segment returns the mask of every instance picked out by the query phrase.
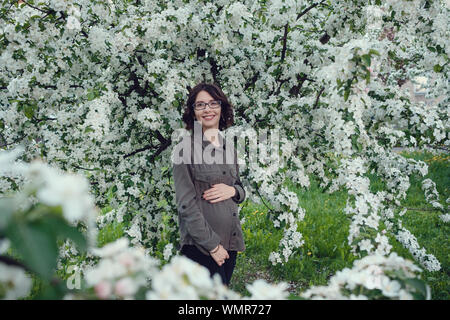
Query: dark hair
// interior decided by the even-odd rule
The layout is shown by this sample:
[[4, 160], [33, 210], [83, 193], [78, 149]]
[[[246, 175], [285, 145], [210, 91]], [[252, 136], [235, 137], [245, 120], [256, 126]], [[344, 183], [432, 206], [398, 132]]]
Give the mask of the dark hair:
[[193, 88], [189, 92], [189, 96], [187, 100], [184, 113], [182, 118], [186, 126], [185, 128], [190, 131], [193, 131], [194, 125], [195, 115], [193, 105], [198, 93], [203, 90], [207, 92], [216, 100], [221, 101], [221, 114], [219, 122], [219, 130], [223, 130], [233, 125], [234, 121], [234, 116], [233, 107], [223, 92], [220, 87], [215, 84], [205, 83], [203, 82], [198, 84]]

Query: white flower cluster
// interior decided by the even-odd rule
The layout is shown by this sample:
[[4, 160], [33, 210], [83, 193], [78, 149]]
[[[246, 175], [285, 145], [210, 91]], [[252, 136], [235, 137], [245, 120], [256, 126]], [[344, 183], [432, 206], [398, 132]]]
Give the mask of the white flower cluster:
[[81, 30], [81, 25], [79, 20], [81, 15], [80, 10], [76, 7], [72, 5], [68, 10], [67, 12], [68, 16], [66, 26], [66, 28], [70, 30], [74, 30], [78, 31]]
[[440, 219], [445, 222], [449, 222], [450, 220], [450, 214], [444, 214], [440, 216]]
[[[100, 248], [92, 249], [93, 253], [101, 258], [99, 263], [93, 267], [85, 270], [85, 276], [88, 287], [93, 288], [98, 298], [103, 299], [135, 299], [138, 292], [145, 292], [145, 299], [151, 300], [155, 299], [162, 300], [170, 299], [181, 300], [216, 299], [285, 299], [288, 295], [286, 283], [270, 284], [263, 280], [258, 280], [247, 287], [251, 295], [247, 297], [243, 297], [223, 284], [219, 275], [211, 277], [208, 269], [185, 257], [177, 255], [173, 257], [169, 263], [158, 269], [158, 260], [150, 257], [137, 247], [129, 247], [129, 241], [125, 238], [121, 238]], [[68, 300], [75, 296], [67, 296]]]
[[202, 298], [211, 299], [238, 299], [239, 295], [233, 292], [223, 285], [219, 275], [214, 276], [212, 280], [209, 271], [202, 266], [183, 256], [174, 256], [169, 264], [166, 264], [158, 273], [153, 276], [152, 281], [152, 289], [146, 293], [146, 298], [150, 300], [157, 299], [161, 299], [194, 300]]
[[[253, 181], [260, 183], [260, 187], [250, 194], [258, 193], [263, 197], [269, 200], [270, 204], [278, 214], [272, 217], [273, 223], [276, 228], [280, 228], [282, 223], [284, 223], [283, 234], [283, 238], [280, 240], [278, 252], [270, 252], [269, 259], [273, 265], [278, 263], [283, 264], [289, 260], [295, 249], [303, 245], [302, 234], [297, 231], [298, 227], [298, 222], [303, 220], [305, 215], [305, 210], [299, 206], [298, 196], [293, 192], [289, 191], [283, 184], [279, 174], [278, 152], [275, 141], [277, 133], [275, 129], [271, 134], [272, 142], [266, 145], [260, 143], [251, 147], [258, 148], [258, 159], [250, 159], [248, 167], [250, 172], [250, 176]], [[243, 130], [239, 136], [247, 136], [252, 141], [256, 141], [256, 131], [239, 128], [237, 130]], [[282, 140], [286, 149], [283, 151], [285, 156], [293, 153], [293, 146], [285, 139]], [[258, 161], [267, 165], [265, 166], [260, 166]], [[277, 187], [280, 188], [281, 192], [276, 192]], [[255, 201], [259, 201], [259, 198], [255, 197]], [[253, 190], [252, 185], [248, 189]], [[304, 183], [310, 184], [309, 180]]]
[[230, 15], [230, 21], [233, 28], [233, 29], [237, 29], [241, 26], [243, 25], [244, 21], [252, 18], [252, 15], [248, 10], [247, 6], [243, 4], [238, 2], [235, 2], [230, 4], [230, 5], [226, 10]]
[[87, 179], [79, 175], [62, 172], [60, 169], [51, 167], [40, 160], [36, 159], [30, 163], [14, 162], [18, 155], [24, 150], [21, 146], [12, 151], [8, 151], [0, 150], [0, 161], [1, 167], [0, 174], [7, 172], [11, 172], [19, 176], [23, 176], [26, 182], [27, 182], [21, 193], [16, 194], [17, 201], [23, 208], [28, 207], [32, 204], [31, 195], [35, 192], [37, 200], [50, 206], [62, 206], [64, 217], [71, 223], [75, 223], [79, 221], [87, 222], [89, 227], [94, 220], [97, 214], [93, 196], [89, 192], [90, 187]]
[[422, 182], [422, 189], [424, 192], [426, 200], [429, 203], [435, 208], [439, 210], [443, 210], [444, 208], [440, 202], [439, 204], [439, 194], [436, 188], [436, 184], [430, 179], [424, 179]]
[[[351, 269], [346, 268], [336, 273], [329, 281], [328, 286], [318, 286], [310, 288], [303, 293], [302, 297], [309, 299], [320, 300], [324, 299], [351, 300], [375, 298], [380, 299], [390, 299], [411, 300], [415, 297], [411, 294], [417, 292], [415, 288], [401, 281], [405, 279], [417, 277], [416, 272], [421, 272], [421, 269], [416, 266], [411, 262], [400, 257], [394, 252], [387, 256], [377, 254], [368, 256], [356, 261]], [[426, 300], [431, 298], [428, 286]], [[396, 274], [402, 274], [401, 278]]]
[[101, 139], [105, 135], [109, 133], [110, 125], [109, 117], [110, 111], [110, 107], [107, 100], [103, 97], [98, 99], [93, 100], [87, 103], [85, 107], [88, 111], [85, 122], [82, 128], [87, 128], [91, 129], [87, 134], [92, 138]]
[[288, 288], [288, 284], [284, 282], [277, 284], [268, 284], [264, 279], [259, 279], [255, 281], [250, 285], [246, 285], [247, 290], [251, 293], [251, 299], [260, 300], [279, 300], [286, 299], [289, 294], [287, 290]]
[[85, 278], [88, 286], [93, 288], [98, 298], [103, 299], [133, 299], [140, 288], [148, 286], [149, 276], [156, 272], [159, 261], [146, 255], [145, 251], [135, 247], [129, 247], [129, 242], [127, 238], [120, 238], [114, 242], [107, 244], [101, 248], [95, 248], [91, 249], [93, 254], [101, 258], [100, 262], [96, 266], [85, 271]]
[[[388, 182], [387, 192], [384, 192], [384, 199], [391, 201], [398, 205], [400, 204], [400, 200], [405, 198], [410, 185], [408, 175], [415, 173], [425, 176], [428, 172], [428, 167], [426, 163], [422, 161], [416, 161], [412, 159], [406, 159], [391, 152], [389, 153], [385, 151], [383, 155], [372, 158], [378, 163], [378, 174], [386, 178]], [[403, 227], [401, 221], [393, 213], [397, 210], [391, 206], [384, 207], [382, 217], [388, 230], [393, 231], [395, 237], [404, 247], [410, 251], [413, 256], [423, 267], [429, 271], [435, 271], [440, 270], [440, 262], [431, 254], [427, 254], [425, 249], [420, 247], [416, 237]], [[435, 184], [429, 179], [425, 179], [422, 183], [422, 188], [429, 202], [437, 203], [433, 206], [439, 208], [440, 204], [436, 200], [440, 198], [435, 188]], [[406, 210], [404, 209], [398, 214], [400, 217], [405, 214]]]
[[[348, 240], [354, 254], [365, 251], [366, 254], [378, 254], [385, 255], [389, 254], [392, 248], [385, 233], [389, 230], [403, 246], [409, 250], [415, 259], [425, 268], [429, 271], [435, 271], [440, 269], [440, 262], [431, 254], [427, 254], [424, 248], [421, 248], [416, 239], [410, 232], [402, 227], [401, 222], [395, 215], [396, 209], [384, 203], [391, 201], [399, 205], [401, 199], [405, 198], [410, 185], [408, 175], [414, 172], [426, 175], [429, 168], [424, 162], [404, 159], [403, 157], [384, 151], [370, 159], [376, 161], [379, 175], [387, 179], [387, 191], [378, 191], [375, 195], [369, 191], [370, 180], [362, 176], [366, 171], [363, 159], [359, 157], [355, 159], [342, 161], [342, 167], [338, 169], [339, 176], [335, 181], [346, 186], [350, 195], [354, 194], [354, 206], [348, 201], [344, 211], [351, 216], [351, 221]], [[385, 225], [387, 230], [379, 230], [381, 220]], [[432, 184], [428, 182], [426, 186], [432, 189]], [[400, 217], [407, 211], [403, 210], [399, 215]]]
[[7, 300], [13, 300], [26, 297], [29, 293], [31, 289], [32, 283], [31, 279], [25, 272], [22, 268], [15, 266], [8, 265], [0, 262], [0, 299]]
[[168, 261], [173, 254], [173, 245], [172, 243], [168, 243], [164, 248], [163, 252], [164, 260]]
[[271, 252], [269, 256], [269, 260], [274, 265], [278, 263], [283, 264], [288, 261], [290, 257], [293, 253], [293, 249], [301, 247], [304, 243], [301, 233], [297, 231], [298, 227], [297, 222], [302, 220], [304, 216], [304, 209], [300, 208], [299, 213], [300, 211], [299, 217], [295, 217], [292, 212], [285, 212], [279, 215], [276, 220], [273, 221], [275, 227], [280, 227], [280, 222], [286, 221], [286, 225], [284, 229], [283, 237], [280, 241], [279, 246], [281, 252]]
[[10, 246], [10, 240], [6, 238], [2, 239], [0, 239], [0, 255], [6, 253]]
[[[370, 180], [362, 175], [366, 172], [366, 166], [362, 158], [358, 157], [354, 159], [345, 159], [342, 161], [343, 167], [338, 169], [339, 177], [337, 178], [343, 182], [348, 189], [349, 195], [354, 195], [354, 207], [348, 198], [345, 210], [346, 214], [351, 215], [351, 221], [348, 242], [351, 247], [354, 254], [361, 251], [366, 251], [367, 254], [372, 254], [374, 247], [377, 254], [388, 254], [392, 246], [389, 245], [387, 237], [378, 232], [381, 218], [380, 213], [383, 207], [382, 202], [385, 194], [381, 193], [374, 194], [369, 191]], [[370, 234], [377, 234], [376, 238], [360, 238], [364, 235], [366, 236]], [[354, 242], [359, 238], [359, 242], [356, 246]]]
[[334, 62], [328, 64], [321, 69], [317, 74], [318, 77], [328, 83], [332, 86], [336, 86], [336, 84], [333, 80], [338, 78], [344, 81], [352, 77], [357, 66], [355, 62], [351, 59], [356, 55], [363, 55], [368, 53], [370, 49], [377, 47], [377, 43], [365, 35], [364, 38], [351, 40], [344, 45], [339, 47], [333, 47], [333, 54], [335, 58]]
[[138, 121], [142, 123], [144, 127], [149, 128], [152, 130], [156, 130], [159, 129], [162, 124], [160, 115], [152, 109], [146, 108], [144, 109], [138, 113], [137, 117]]
[[398, 241], [406, 248], [407, 248], [416, 260], [429, 271], [440, 271], [441, 267], [440, 263], [433, 254], [427, 254], [425, 249], [421, 248], [416, 238], [410, 231], [403, 227], [402, 227], [395, 236]]

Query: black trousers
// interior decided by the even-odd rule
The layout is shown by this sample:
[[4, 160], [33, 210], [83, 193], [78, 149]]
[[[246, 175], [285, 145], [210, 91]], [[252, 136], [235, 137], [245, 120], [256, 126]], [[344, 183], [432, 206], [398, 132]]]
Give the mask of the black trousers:
[[209, 270], [212, 278], [217, 272], [220, 275], [223, 283], [228, 286], [231, 280], [232, 274], [235, 267], [236, 261], [237, 251], [228, 251], [230, 258], [224, 260], [226, 261], [220, 267], [211, 256], [203, 254], [195, 245], [184, 245], [181, 250], [181, 254], [187, 257], [205, 267]]

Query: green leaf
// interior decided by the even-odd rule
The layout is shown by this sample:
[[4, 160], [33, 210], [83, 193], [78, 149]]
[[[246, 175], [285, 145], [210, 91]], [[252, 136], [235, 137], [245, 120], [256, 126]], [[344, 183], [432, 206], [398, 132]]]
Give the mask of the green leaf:
[[89, 90], [89, 93], [88, 91], [87, 97], [88, 101], [91, 101], [95, 99], [96, 97], [95, 92], [93, 90]]
[[27, 118], [30, 119], [34, 116], [35, 110], [34, 106], [32, 105], [25, 105], [24, 108], [24, 113]]
[[36, 297], [35, 296], [35, 300], [62, 300], [67, 293], [68, 293], [68, 289], [66, 283], [63, 281], [55, 278], [51, 283], [47, 282], [43, 282], [41, 285], [40, 291]]
[[64, 240], [68, 239], [72, 240], [80, 251], [85, 252], [87, 248], [87, 242], [83, 234], [75, 227], [68, 224], [62, 217], [58, 216], [48, 216], [41, 222], [46, 229], [47, 229], [49, 233], [53, 233], [55, 238], [55, 239], [59, 239]]
[[361, 56], [363, 63], [368, 67], [370, 67], [371, 63], [371, 56], [369, 54], [365, 54]]
[[374, 55], [380, 56], [380, 54], [377, 50], [373, 49], [370, 49], [369, 51], [369, 55], [375, 54]]
[[410, 286], [417, 290], [420, 294], [422, 294], [424, 298], [427, 296], [427, 290], [425, 282], [421, 280], [414, 278], [410, 278], [404, 280], [405, 283]]
[[344, 93], [344, 101], [347, 101], [350, 93], [350, 89], [348, 88], [347, 88]]
[[365, 77], [366, 83], [367, 84], [371, 83], [370, 82], [370, 71], [367, 70], [366, 73]]
[[1, 198], [0, 201], [0, 231], [7, 228], [8, 225], [12, 217], [15, 210], [14, 209], [14, 204], [12, 199], [6, 198]]
[[58, 251], [56, 240], [52, 234], [39, 222], [27, 223], [20, 221], [13, 221], [16, 223], [10, 223], [6, 231], [6, 235], [11, 240], [11, 245], [19, 254], [27, 266], [45, 279], [50, 280], [54, 273], [56, 267]]
[[433, 68], [434, 71], [437, 72], [441, 72], [443, 68], [438, 64], [436, 64]]

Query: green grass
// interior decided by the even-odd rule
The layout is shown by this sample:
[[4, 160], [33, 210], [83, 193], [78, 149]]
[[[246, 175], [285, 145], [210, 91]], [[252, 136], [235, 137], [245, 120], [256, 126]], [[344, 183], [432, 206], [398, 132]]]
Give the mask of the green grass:
[[102, 247], [106, 244], [114, 241], [117, 239], [121, 238], [124, 234], [123, 223], [120, 223], [115, 221], [110, 224], [106, 225], [105, 227], [100, 230], [97, 238], [98, 244], [97, 242], [98, 247]]
[[[298, 194], [301, 206], [306, 210], [305, 220], [299, 223], [299, 230], [303, 236], [305, 243], [285, 265], [272, 266], [268, 259], [270, 252], [277, 250], [278, 242], [282, 236], [282, 231], [273, 227], [271, 222], [267, 219], [267, 208], [250, 203], [241, 209], [241, 215], [247, 219], [243, 226], [247, 250], [238, 255], [236, 266], [230, 288], [244, 295], [249, 295], [246, 286], [259, 277], [275, 283], [285, 281], [291, 285], [289, 290], [293, 295], [297, 295], [312, 285], [325, 285], [330, 277], [338, 271], [346, 267], [351, 267], [356, 257], [351, 254], [347, 239], [350, 221], [343, 211], [347, 198], [347, 193], [342, 190], [328, 195], [318, 186], [318, 182], [311, 177], [311, 188], [307, 190], [303, 189], [296, 190], [291, 186], [290, 190]], [[430, 210], [433, 208], [426, 202], [421, 186], [421, 181], [426, 178], [430, 178], [436, 183], [442, 204], [446, 207], [445, 201], [450, 195], [450, 171], [449, 160], [444, 157], [434, 157], [431, 153], [401, 153], [405, 157], [426, 161], [430, 165], [427, 177], [411, 176], [411, 188], [401, 206], [409, 209], [403, 217], [403, 225], [415, 235], [420, 245], [437, 258], [441, 264], [441, 270], [436, 272], [423, 271], [422, 277], [431, 287], [433, 299], [446, 300], [450, 299], [449, 288], [449, 225], [440, 220], [440, 212]], [[412, 254], [393, 238], [391, 239], [392, 250], [403, 257], [414, 261]], [[373, 191], [382, 189], [383, 185], [378, 178], [371, 176]]]

